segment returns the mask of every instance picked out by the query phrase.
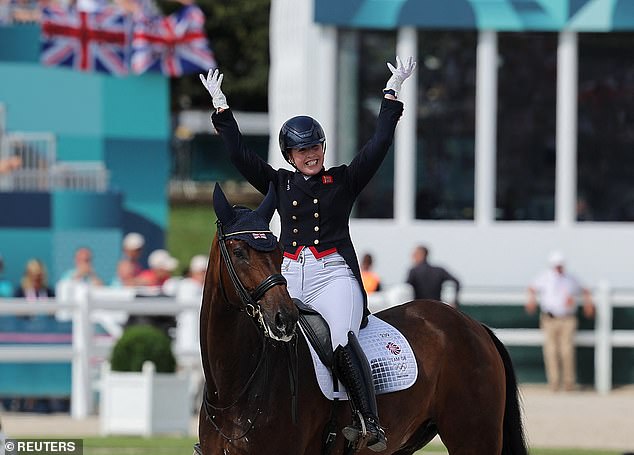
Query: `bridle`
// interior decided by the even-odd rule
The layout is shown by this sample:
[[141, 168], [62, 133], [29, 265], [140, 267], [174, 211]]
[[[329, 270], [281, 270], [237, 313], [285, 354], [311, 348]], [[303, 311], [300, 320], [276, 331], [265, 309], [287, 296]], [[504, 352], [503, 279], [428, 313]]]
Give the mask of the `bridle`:
[[[271, 233], [271, 231], [239, 231], [228, 233], [225, 232], [222, 224], [218, 219], [217, 224], [218, 242], [222, 259], [235, 289], [244, 307], [244, 311], [259, 324], [262, 329], [266, 332], [266, 327], [259, 302], [268, 290], [278, 285], [286, 285], [287, 281], [282, 274], [276, 273], [269, 276], [265, 279], [251, 292], [248, 291], [240, 279], [231, 261], [226, 245], [226, 241], [233, 236], [246, 233], [251, 234], [262, 234]], [[222, 281], [220, 278], [220, 283], [222, 287]]]
[[[286, 285], [287, 281], [284, 276], [278, 273], [270, 275], [259, 284], [252, 292], [248, 291], [240, 279], [231, 261], [226, 245], [226, 241], [233, 236], [240, 234], [264, 234], [271, 233], [271, 231], [241, 231], [226, 233], [222, 224], [218, 219], [217, 226], [218, 242], [222, 260], [226, 268], [235, 289], [244, 307], [243, 309], [262, 330], [266, 334], [267, 330], [261, 310], [261, 306], [259, 302], [267, 291], [278, 285]], [[207, 419], [224, 439], [230, 442], [245, 438], [255, 424], [255, 420], [262, 412], [259, 408], [253, 419], [247, 419], [249, 425], [240, 435], [234, 436], [226, 434], [215, 420], [215, 414], [229, 409], [236, 405], [248, 389], [256, 377], [266, 357], [267, 338], [262, 334], [262, 347], [257, 365], [251, 375], [232, 402], [224, 406], [214, 405], [209, 398], [206, 382], [203, 397], [203, 406]], [[228, 301], [221, 277], [219, 281], [225, 300]]]

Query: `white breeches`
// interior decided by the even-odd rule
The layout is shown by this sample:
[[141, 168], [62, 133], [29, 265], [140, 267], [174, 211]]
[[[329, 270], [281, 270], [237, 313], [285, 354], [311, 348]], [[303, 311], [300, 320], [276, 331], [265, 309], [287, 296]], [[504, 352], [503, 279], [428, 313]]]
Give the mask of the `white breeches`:
[[327, 322], [330, 328], [333, 348], [347, 345], [348, 341], [347, 335], [350, 330], [358, 335], [363, 313], [363, 296], [357, 280], [341, 255], [337, 253], [330, 254], [320, 259], [315, 258], [313, 254], [308, 248], [304, 248], [296, 261], [285, 256], [282, 265], [282, 273], [287, 280], [289, 294], [319, 312]]

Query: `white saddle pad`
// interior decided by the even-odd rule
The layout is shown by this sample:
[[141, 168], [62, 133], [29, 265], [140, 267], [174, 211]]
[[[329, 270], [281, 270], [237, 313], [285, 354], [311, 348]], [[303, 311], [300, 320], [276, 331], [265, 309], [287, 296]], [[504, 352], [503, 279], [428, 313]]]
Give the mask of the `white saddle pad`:
[[[407, 389], [416, 381], [418, 372], [416, 360], [411, 346], [402, 334], [394, 327], [373, 315], [370, 315], [368, 325], [360, 331], [358, 339], [370, 364], [376, 393], [381, 394]], [[333, 391], [333, 381], [331, 372], [321, 361], [311, 345], [309, 344], [318, 383], [324, 396], [331, 400], [335, 398], [343, 400], [348, 399], [345, 387], [340, 383], [337, 391]]]

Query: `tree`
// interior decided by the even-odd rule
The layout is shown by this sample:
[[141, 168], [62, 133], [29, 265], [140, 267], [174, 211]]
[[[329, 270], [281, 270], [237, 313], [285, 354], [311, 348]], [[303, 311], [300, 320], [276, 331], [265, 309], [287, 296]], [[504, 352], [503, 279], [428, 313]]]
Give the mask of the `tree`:
[[[220, 70], [224, 73], [223, 90], [227, 96], [229, 104], [234, 110], [257, 111], [268, 111], [269, 35], [269, 17], [271, 0], [196, 0], [207, 17], [205, 27]], [[210, 97], [200, 82], [198, 73], [171, 80], [172, 111], [190, 108], [206, 109], [211, 106]], [[169, 14], [182, 6], [174, 1], [158, 0], [159, 6], [165, 14]]]

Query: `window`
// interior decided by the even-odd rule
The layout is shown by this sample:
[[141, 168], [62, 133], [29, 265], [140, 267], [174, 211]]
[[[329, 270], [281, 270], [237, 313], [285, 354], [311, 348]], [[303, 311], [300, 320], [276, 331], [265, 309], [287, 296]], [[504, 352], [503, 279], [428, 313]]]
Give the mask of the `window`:
[[[383, 95], [382, 90], [390, 75], [385, 63], [389, 61], [395, 64], [396, 33], [392, 31], [352, 30], [341, 30], [339, 37], [339, 67], [338, 122], [337, 165], [350, 162], [359, 150], [373, 135]], [[392, 146], [378, 172], [358, 197], [353, 214], [356, 218], [392, 218], [394, 211], [393, 203], [394, 187], [394, 154]]]
[[499, 33], [498, 38], [499, 66], [498, 77], [498, 92], [496, 220], [554, 220], [556, 137], [556, 80], [558, 35], [554, 33]]
[[634, 44], [634, 35], [629, 33], [580, 34], [578, 39], [579, 53], [578, 112], [578, 192], [577, 218], [581, 221], [634, 221], [634, 180], [631, 173], [634, 168], [634, 130], [631, 125], [634, 120], [634, 66], [631, 55]]
[[417, 120], [416, 203], [415, 211], [417, 219], [473, 219], [474, 209], [475, 92], [477, 32], [452, 31], [420, 31], [418, 35], [419, 56], [418, 61], [418, 88], [419, 106]]

